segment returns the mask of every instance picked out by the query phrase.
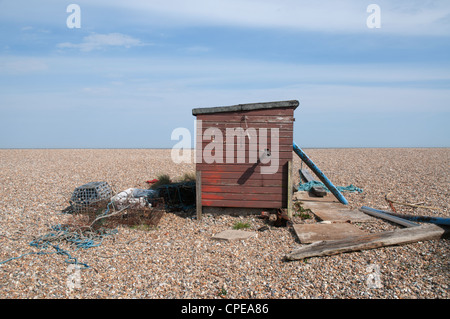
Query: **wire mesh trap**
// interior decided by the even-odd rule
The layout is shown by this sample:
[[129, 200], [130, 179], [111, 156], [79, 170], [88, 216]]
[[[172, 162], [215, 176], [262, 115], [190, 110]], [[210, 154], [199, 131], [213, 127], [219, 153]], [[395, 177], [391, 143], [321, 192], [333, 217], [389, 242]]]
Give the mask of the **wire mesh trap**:
[[107, 182], [91, 182], [78, 187], [73, 191], [73, 192], [69, 202], [71, 205], [72, 210], [76, 213], [80, 213], [89, 212], [90, 210], [94, 210], [108, 203], [112, 195], [112, 190], [110, 186]]
[[157, 196], [158, 192], [151, 190], [129, 189], [113, 196], [112, 188], [105, 182], [91, 182], [76, 188], [70, 196], [68, 201], [70, 205], [61, 211], [72, 216], [68, 223], [52, 226], [48, 233], [34, 239], [29, 245], [39, 249], [39, 251], [32, 251], [0, 262], [0, 265], [27, 255], [38, 255], [55, 254], [64, 255], [66, 263], [79, 265], [89, 269], [90, 265], [80, 262], [70, 253], [69, 248], [77, 250], [81, 248], [85, 249], [99, 246], [105, 238], [117, 233], [116, 227], [122, 224], [131, 226], [140, 225], [157, 226], [165, 211], [164, 199]]
[[[107, 223], [111, 225], [117, 225], [121, 224], [130, 226], [135, 225], [140, 225], [144, 224], [150, 226], [154, 226], [158, 225], [162, 217], [165, 212], [165, 206], [163, 198], [149, 198], [143, 197], [139, 198], [139, 201], [136, 201], [136, 198], [131, 197], [121, 204], [126, 206], [122, 208], [118, 211], [123, 210], [122, 214], [113, 214], [108, 218]], [[142, 204], [143, 201], [146, 204]]]
[[173, 211], [189, 211], [195, 209], [196, 203], [196, 181], [190, 181], [186, 182], [182, 182], [163, 185], [156, 188], [160, 197], [164, 199], [165, 205], [168, 210]]
[[164, 199], [158, 197], [158, 192], [151, 190], [143, 190], [131, 188], [114, 195], [111, 187], [105, 182], [90, 182], [75, 189], [72, 194], [69, 201], [70, 206], [62, 211], [66, 213], [70, 213], [74, 216], [73, 221], [74, 225], [78, 227], [87, 227], [91, 229], [98, 229], [102, 227], [114, 228], [121, 224], [130, 225], [144, 224], [152, 226], [156, 226], [159, 222], [165, 211]]

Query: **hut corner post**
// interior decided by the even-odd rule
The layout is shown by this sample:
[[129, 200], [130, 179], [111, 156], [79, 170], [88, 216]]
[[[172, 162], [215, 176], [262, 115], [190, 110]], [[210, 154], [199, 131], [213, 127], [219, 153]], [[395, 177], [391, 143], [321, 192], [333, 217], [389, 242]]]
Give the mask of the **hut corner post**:
[[197, 220], [201, 220], [202, 218], [202, 199], [201, 180], [201, 171], [197, 170], [196, 173], [196, 206]]
[[292, 166], [292, 161], [288, 161], [288, 169], [287, 188], [287, 214], [289, 219], [292, 219], [293, 215], [292, 203], [293, 191], [292, 171], [293, 172]]

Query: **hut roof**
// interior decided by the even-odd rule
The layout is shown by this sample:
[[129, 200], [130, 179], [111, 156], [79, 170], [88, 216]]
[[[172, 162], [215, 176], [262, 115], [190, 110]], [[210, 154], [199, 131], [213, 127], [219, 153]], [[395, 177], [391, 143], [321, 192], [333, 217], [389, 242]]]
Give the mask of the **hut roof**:
[[245, 111], [259, 110], [263, 109], [284, 108], [288, 108], [288, 107], [296, 109], [300, 103], [296, 100], [289, 100], [287, 101], [266, 102], [258, 103], [241, 104], [230, 106], [224, 106], [204, 108], [195, 108], [191, 111], [193, 115], [207, 114], [228, 112]]

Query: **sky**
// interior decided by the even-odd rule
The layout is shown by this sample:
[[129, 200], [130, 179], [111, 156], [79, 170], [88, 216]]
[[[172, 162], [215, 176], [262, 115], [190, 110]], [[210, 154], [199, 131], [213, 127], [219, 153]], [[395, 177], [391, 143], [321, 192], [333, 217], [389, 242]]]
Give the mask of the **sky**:
[[178, 141], [172, 139], [172, 132], [179, 127], [194, 131], [193, 108], [288, 100], [298, 100], [301, 105], [295, 110], [294, 139], [301, 148], [344, 147], [450, 147], [450, 1], [402, 0], [393, 1], [271, 0], [139, 0], [58, 1], [0, 0], [0, 148], [172, 148]]

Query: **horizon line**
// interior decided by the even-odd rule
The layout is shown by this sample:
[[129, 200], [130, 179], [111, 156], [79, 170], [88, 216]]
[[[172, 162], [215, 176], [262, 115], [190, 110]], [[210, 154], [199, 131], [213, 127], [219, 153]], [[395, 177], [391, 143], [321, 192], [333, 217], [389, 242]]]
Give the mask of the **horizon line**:
[[[147, 149], [150, 150], [154, 149], [161, 150], [170, 150], [173, 148], [165, 147], [0, 147], [0, 150], [97, 150], [126, 150], [130, 149], [143, 150]], [[334, 146], [330, 147], [310, 146], [305, 147], [301, 147], [304, 149], [412, 149], [416, 148], [421, 149], [431, 149], [450, 148], [450, 146]], [[195, 148], [183, 148], [189, 150], [195, 150]]]

